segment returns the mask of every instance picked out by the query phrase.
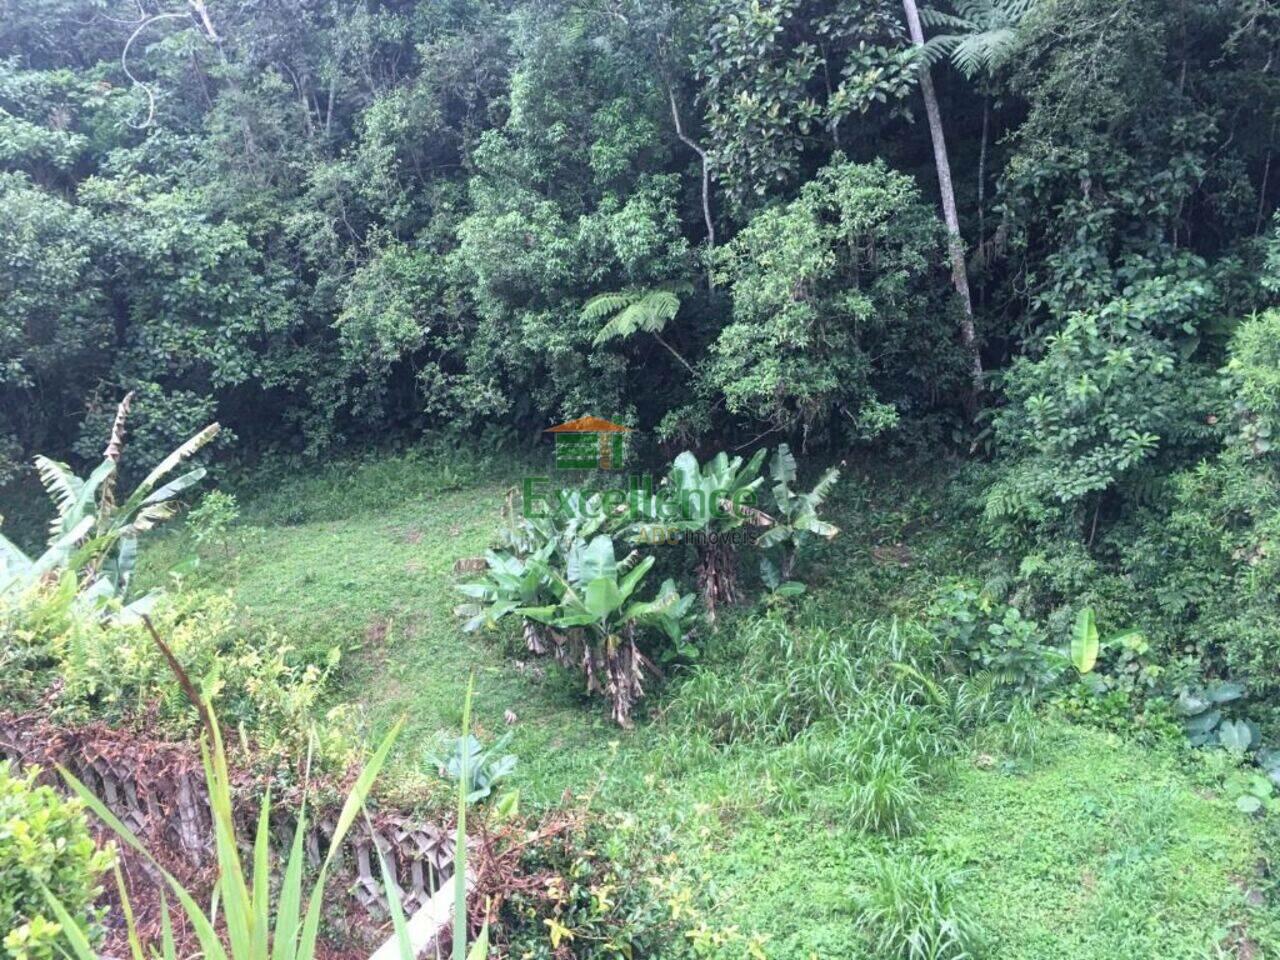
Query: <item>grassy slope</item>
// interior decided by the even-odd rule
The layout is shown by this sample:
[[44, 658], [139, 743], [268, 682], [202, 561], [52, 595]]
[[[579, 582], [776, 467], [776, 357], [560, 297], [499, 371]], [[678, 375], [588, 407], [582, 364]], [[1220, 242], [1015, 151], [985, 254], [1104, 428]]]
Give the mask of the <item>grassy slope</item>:
[[[973, 869], [966, 886], [995, 957], [1008, 958], [1208, 957], [1243, 910], [1236, 881], [1256, 859], [1255, 838], [1242, 818], [1222, 802], [1199, 794], [1168, 759], [1099, 733], [1048, 723], [1042, 749], [1031, 769], [1015, 775], [965, 757], [931, 798], [921, 834], [891, 846], [806, 812], [780, 816], [757, 806], [762, 764], [699, 749], [687, 753], [655, 722], [625, 734], [604, 722], [601, 708], [582, 702], [576, 678], [516, 666], [498, 639], [462, 636], [451, 615], [454, 559], [484, 549], [506, 486], [479, 473], [410, 458], [379, 461], [277, 486], [251, 503], [233, 543], [234, 562], [207, 548], [199, 580], [232, 587], [250, 616], [282, 626], [305, 648], [345, 647], [342, 695], [360, 703], [371, 735], [402, 715], [409, 721], [396, 761], [402, 770], [421, 768], [420, 754], [455, 733], [468, 672], [477, 676], [477, 714], [481, 730], [499, 731], [506, 709], [519, 716], [511, 749], [520, 756], [518, 783], [526, 803], [554, 803], [567, 788], [581, 794], [601, 783], [608, 806], [635, 811], [698, 884], [715, 922], [768, 933], [772, 958], [858, 956], [852, 906], [870, 852], [878, 848], [938, 852]], [[929, 576], [929, 566], [963, 563], [963, 549], [927, 532], [938, 518], [928, 494], [903, 496], [896, 486], [881, 496], [847, 493], [844, 538], [821, 567], [828, 586], [816, 599], [850, 614], [857, 600], [880, 590], [891, 608]], [[181, 536], [170, 538], [148, 557], [153, 574], [191, 551]], [[867, 543], [925, 543], [923, 550], [870, 560]]]

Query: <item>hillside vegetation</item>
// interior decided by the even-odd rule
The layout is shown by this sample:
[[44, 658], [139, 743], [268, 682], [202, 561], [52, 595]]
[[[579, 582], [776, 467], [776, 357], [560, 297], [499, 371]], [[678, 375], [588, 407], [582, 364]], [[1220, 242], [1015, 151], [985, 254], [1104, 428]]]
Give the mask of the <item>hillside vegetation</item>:
[[[359, 814], [425, 818], [470, 837], [476, 890], [455, 889], [453, 958], [723, 960], [1279, 957], [1280, 675], [1280, 7], [1276, 0], [119, 0], [0, 0], [0, 717], [73, 754], [95, 730], [140, 764], [158, 743], [172, 756], [204, 757], [219, 869], [200, 862], [162, 890], [146, 844], [122, 838], [94, 794], [48, 771], [0, 770], [0, 833], [22, 848], [0, 867], [0, 960], [106, 956], [270, 960], [360, 956], [396, 927], [394, 887], [455, 882], [402, 858], [359, 888], [387, 906], [351, 910], [340, 849], [322, 867], [284, 836], [306, 806], [349, 800], [341, 831], [369, 829]], [[165, 935], [173, 902], [191, 925]]]

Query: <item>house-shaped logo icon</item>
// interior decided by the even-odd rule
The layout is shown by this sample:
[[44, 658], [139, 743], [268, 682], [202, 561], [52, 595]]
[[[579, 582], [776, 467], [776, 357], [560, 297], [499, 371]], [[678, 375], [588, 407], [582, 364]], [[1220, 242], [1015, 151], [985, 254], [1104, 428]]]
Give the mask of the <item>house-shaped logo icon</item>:
[[593, 469], [611, 470], [620, 468], [622, 461], [622, 438], [632, 429], [598, 417], [586, 416], [549, 428], [545, 432], [553, 434], [555, 441], [555, 461], [557, 469]]

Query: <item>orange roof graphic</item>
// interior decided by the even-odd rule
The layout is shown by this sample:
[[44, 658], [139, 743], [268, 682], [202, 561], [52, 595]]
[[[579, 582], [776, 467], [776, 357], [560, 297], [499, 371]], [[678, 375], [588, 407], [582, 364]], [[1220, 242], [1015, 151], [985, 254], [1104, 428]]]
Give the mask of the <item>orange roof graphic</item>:
[[631, 428], [613, 423], [602, 418], [591, 416], [585, 416], [547, 429], [543, 432], [558, 433], [613, 433], [632, 432]]

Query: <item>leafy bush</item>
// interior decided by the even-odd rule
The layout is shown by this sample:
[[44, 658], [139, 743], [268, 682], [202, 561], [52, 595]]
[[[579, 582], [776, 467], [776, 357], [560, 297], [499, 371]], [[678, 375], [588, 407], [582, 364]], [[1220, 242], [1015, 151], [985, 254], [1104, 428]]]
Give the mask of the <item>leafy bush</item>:
[[[40, 706], [61, 720], [80, 721], [93, 717], [116, 722], [137, 722], [145, 717], [148, 728], [159, 734], [182, 735], [191, 732], [192, 714], [144, 623], [87, 621], [69, 611], [70, 596], [40, 593], [15, 604], [0, 605], [0, 629], [7, 638], [7, 655], [15, 662], [0, 675], [0, 689], [11, 702]], [[272, 631], [244, 629], [230, 595], [185, 590], [165, 597], [153, 610], [153, 622], [203, 693], [213, 699], [228, 720], [247, 729], [263, 749], [305, 749], [309, 729], [340, 653], [335, 647], [324, 665], [294, 663], [288, 639]], [[320, 755], [339, 762], [350, 746], [339, 722], [323, 724], [318, 747]]]
[[68, 945], [62, 921], [50, 910], [45, 891], [57, 898], [76, 927], [92, 942], [100, 932], [101, 911], [94, 906], [101, 890], [99, 881], [114, 859], [108, 851], [98, 849], [88, 831], [81, 802], [60, 797], [49, 786], [37, 786], [38, 767], [19, 775], [6, 761], [0, 761], [0, 955], [15, 960], [49, 960], [63, 955]]
[[1023, 693], [1029, 693], [1047, 686], [1059, 675], [1061, 656], [1044, 642], [1043, 631], [1036, 623], [1024, 618], [1017, 608], [998, 601], [984, 591], [961, 580], [941, 588], [928, 609], [929, 622], [950, 655], [969, 671], [988, 671], [1001, 683]]
[[935, 390], [944, 390], [964, 372], [945, 307], [946, 278], [937, 267], [943, 261], [940, 225], [911, 178], [890, 170], [882, 163], [855, 164], [838, 155], [788, 204], [764, 209], [716, 256], [717, 276], [733, 293], [733, 318], [714, 343], [706, 376], [710, 387], [723, 395], [729, 410], [785, 430], [857, 439], [872, 438], [897, 424], [901, 410], [922, 407]]
[[1070, 314], [1045, 340], [1043, 355], [1019, 357], [1002, 380], [1008, 404], [994, 416], [994, 433], [1006, 464], [1002, 475], [986, 494], [985, 515], [992, 538], [999, 545], [1024, 545], [1039, 531], [1095, 540], [1101, 494], [1136, 478], [1139, 467], [1152, 462], [1162, 447], [1188, 444], [1207, 437], [1211, 432], [1199, 425], [1202, 399], [1214, 396], [1214, 381], [1204, 370], [1181, 363], [1180, 338], [1186, 336], [1198, 311], [1210, 308], [1212, 288], [1195, 278], [1176, 281], [1159, 278], [1138, 285], [1124, 298], [1108, 302], [1093, 310]]
[[623, 532], [634, 542], [657, 542], [690, 538], [696, 543], [698, 559], [695, 575], [709, 618], [714, 620], [718, 608], [736, 603], [739, 597], [736, 549], [726, 535], [746, 524], [767, 525], [769, 520], [759, 512], [757, 491], [764, 479], [759, 473], [767, 452], [763, 447], [749, 459], [720, 452], [701, 465], [693, 452], [685, 451], [677, 456], [657, 490], [641, 502], [636, 521]]
[[186, 515], [193, 539], [199, 546], [214, 541], [220, 541], [226, 549], [227, 532], [239, 517], [239, 504], [235, 495], [218, 490], [212, 490], [203, 496], [198, 504]]

